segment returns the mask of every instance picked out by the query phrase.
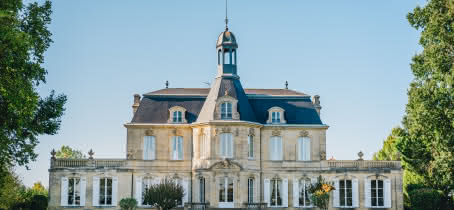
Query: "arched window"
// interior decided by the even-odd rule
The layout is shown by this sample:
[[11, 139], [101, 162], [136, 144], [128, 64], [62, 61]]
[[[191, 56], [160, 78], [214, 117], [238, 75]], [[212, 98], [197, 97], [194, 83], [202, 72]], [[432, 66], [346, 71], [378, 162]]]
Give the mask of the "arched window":
[[224, 64], [231, 64], [232, 59], [231, 56], [231, 51], [229, 49], [225, 49], [224, 52]]
[[174, 111], [173, 114], [173, 122], [177, 123], [181, 123], [182, 121], [182, 112], [180, 111]]
[[232, 119], [232, 103], [229, 102], [225, 102], [221, 104], [221, 119]]

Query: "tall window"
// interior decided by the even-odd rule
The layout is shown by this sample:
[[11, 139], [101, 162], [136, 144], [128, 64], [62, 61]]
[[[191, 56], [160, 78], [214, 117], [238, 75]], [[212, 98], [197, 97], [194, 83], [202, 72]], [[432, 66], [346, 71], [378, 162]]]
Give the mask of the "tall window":
[[339, 180], [339, 203], [341, 207], [352, 207], [353, 205], [353, 201], [352, 196], [353, 198], [352, 191], [352, 180]]
[[250, 177], [252, 178], [248, 178], [248, 203], [253, 203], [254, 201], [254, 178]]
[[181, 136], [173, 136], [172, 139], [172, 160], [183, 160], [183, 137]]
[[306, 137], [302, 137], [298, 138], [298, 160], [305, 161], [309, 161], [310, 159], [310, 155], [311, 151], [310, 138]]
[[278, 112], [272, 112], [272, 123], [279, 123], [281, 122], [281, 118], [280, 114], [282, 113]]
[[374, 207], [384, 207], [384, 189], [383, 180], [371, 180], [371, 205]]
[[221, 104], [221, 119], [232, 119], [232, 103], [229, 102], [225, 102]]
[[254, 146], [253, 137], [254, 136], [250, 135], [248, 137], [248, 157], [249, 159], [253, 159], [254, 157]]
[[299, 185], [299, 206], [302, 207], [307, 207], [311, 206], [310, 195], [308, 190], [310, 185], [311, 185], [311, 180], [309, 179], [301, 179]]
[[225, 177], [224, 177], [220, 179], [219, 186], [219, 202], [233, 202], [234, 197], [233, 196], [233, 178]]
[[282, 180], [280, 179], [273, 179], [272, 178], [270, 188], [271, 186], [271, 191], [270, 206], [277, 207], [282, 206]]
[[149, 188], [153, 185], [153, 179], [149, 177], [146, 177], [142, 179], [142, 205], [145, 206], [151, 206], [151, 203], [146, 202], [144, 199], [145, 194]]
[[68, 205], [75, 206], [79, 206], [80, 204], [80, 178], [69, 178], [68, 181]]
[[112, 178], [101, 178], [99, 183], [100, 183], [99, 201], [99, 205], [103, 206], [107, 206], [112, 205]]
[[143, 153], [143, 159], [146, 160], [154, 160], [156, 156], [155, 155], [155, 137], [153, 136], [144, 136]]
[[207, 159], [209, 155], [209, 146], [210, 142], [209, 139], [206, 134], [202, 134], [200, 137], [200, 159]]
[[182, 112], [180, 111], [174, 111], [173, 114], [173, 122], [177, 123], [181, 123], [182, 121]]
[[233, 145], [234, 147], [233, 140], [233, 135], [230, 133], [222, 133], [220, 136], [220, 156], [226, 158], [232, 158], [233, 156]]
[[205, 179], [204, 177], [200, 177], [199, 180], [199, 202], [204, 203], [205, 201]]
[[272, 136], [270, 139], [269, 149], [270, 155], [270, 160], [281, 160], [283, 159], [282, 148], [282, 138], [278, 136]]
[[[177, 178], [173, 180], [175, 184], [177, 184], [183, 187], [184, 189], [183, 180], [184, 179], [178, 178]], [[181, 207], [182, 205], [183, 207], [183, 198], [181, 198], [177, 200], [177, 206]], [[183, 192], [186, 194], [188, 192]], [[186, 189], [184, 190], [186, 191]]]

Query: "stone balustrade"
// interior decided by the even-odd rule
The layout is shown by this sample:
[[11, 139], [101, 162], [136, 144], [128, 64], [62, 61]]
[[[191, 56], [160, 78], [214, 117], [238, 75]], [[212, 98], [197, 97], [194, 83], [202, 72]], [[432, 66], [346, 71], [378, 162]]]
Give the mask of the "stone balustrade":
[[86, 167], [97, 168], [114, 168], [125, 167], [127, 163], [128, 162], [124, 159], [53, 159], [55, 160], [51, 160], [51, 169], [56, 168], [82, 168]]
[[397, 169], [401, 169], [401, 165], [400, 161], [384, 161], [364, 160], [330, 160], [325, 162], [329, 163], [328, 164], [327, 167], [332, 168], [347, 168], [351, 169], [352, 168], [361, 169], [378, 168]]

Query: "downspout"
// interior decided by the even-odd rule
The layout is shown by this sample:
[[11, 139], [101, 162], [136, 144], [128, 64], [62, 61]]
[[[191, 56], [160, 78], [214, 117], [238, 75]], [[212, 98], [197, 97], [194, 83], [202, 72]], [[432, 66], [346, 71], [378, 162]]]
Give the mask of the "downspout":
[[134, 178], [134, 173], [132, 170], [131, 175], [131, 196], [129, 197], [133, 198], [133, 194], [134, 180], [133, 182]]

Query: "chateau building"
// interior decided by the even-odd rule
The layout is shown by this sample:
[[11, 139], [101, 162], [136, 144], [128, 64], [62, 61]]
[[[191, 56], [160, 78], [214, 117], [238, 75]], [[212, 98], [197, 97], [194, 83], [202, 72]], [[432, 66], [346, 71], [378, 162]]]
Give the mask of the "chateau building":
[[353, 209], [403, 209], [402, 170], [399, 161], [381, 161], [353, 160], [326, 160], [326, 132], [329, 127], [320, 118], [321, 107], [318, 95], [312, 97], [300, 92], [288, 89], [244, 89], [240, 80], [237, 64], [237, 39], [227, 27], [219, 36], [216, 43], [217, 63], [217, 72], [210, 88], [167, 88], [140, 95], [134, 95], [133, 116], [131, 122], [125, 124], [127, 131], [127, 153], [125, 159], [94, 159], [92, 151], [89, 159], [56, 159], [53, 152], [49, 174], [50, 209], [80, 208], [85, 209], [119, 209], [118, 203], [122, 198], [133, 197], [138, 200], [140, 209], [153, 208], [143, 201], [143, 194], [147, 187], [164, 179], [171, 179], [181, 184], [186, 192], [179, 208], [191, 208], [200, 205], [210, 208], [258, 208], [315, 209], [310, 200], [307, 186], [320, 175], [333, 182], [336, 189], [330, 195], [330, 209], [348, 208]]

